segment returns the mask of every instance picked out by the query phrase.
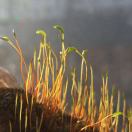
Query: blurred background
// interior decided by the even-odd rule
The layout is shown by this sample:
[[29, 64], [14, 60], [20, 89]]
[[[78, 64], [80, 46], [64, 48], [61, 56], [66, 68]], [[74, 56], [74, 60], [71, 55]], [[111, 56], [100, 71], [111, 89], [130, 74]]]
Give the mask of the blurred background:
[[[99, 91], [101, 84], [101, 80], [102, 74], [108, 73], [109, 77], [109, 82], [110, 88], [114, 86], [122, 90], [125, 94], [129, 105], [132, 105], [132, 40], [132, 0], [47, 0], [0, 0], [0, 36], [7, 35], [11, 36], [12, 29], [15, 29], [19, 40], [23, 49], [25, 57], [28, 62], [31, 58], [35, 47], [39, 47], [38, 42], [39, 38], [35, 34], [36, 29], [44, 29], [47, 33], [50, 41], [55, 50], [58, 51], [61, 47], [58, 40], [57, 36], [57, 32], [52, 28], [53, 25], [58, 24], [64, 27], [65, 31], [65, 38], [66, 46], [74, 46], [81, 50], [84, 49], [88, 49], [88, 62], [93, 66], [95, 81], [95, 88]], [[15, 52], [6, 44], [2, 41], [0, 41], [0, 66], [7, 68], [18, 79], [20, 75], [19, 68], [19, 60]], [[71, 58], [78, 64], [78, 59], [75, 55]]]

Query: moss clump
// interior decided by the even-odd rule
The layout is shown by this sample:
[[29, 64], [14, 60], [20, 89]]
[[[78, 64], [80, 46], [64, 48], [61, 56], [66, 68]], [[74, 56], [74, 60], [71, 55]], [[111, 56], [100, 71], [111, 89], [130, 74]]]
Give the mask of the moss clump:
[[[64, 41], [64, 31], [62, 27], [57, 25], [53, 27], [58, 30], [59, 30], [62, 44], [62, 49], [60, 52], [60, 57], [59, 59], [46, 39], [46, 33], [40, 29], [36, 33], [42, 36], [40, 43], [40, 48], [38, 53], [35, 49], [33, 58], [29, 65], [27, 65], [23, 54], [16, 36], [15, 32], [13, 32], [14, 40], [13, 42], [9, 37], [5, 36], [1, 38], [14, 48], [20, 58], [20, 68], [23, 81], [23, 90], [17, 89], [0, 89], [0, 102], [2, 103], [0, 107], [0, 113], [3, 109], [5, 103], [8, 106], [5, 112], [6, 113], [4, 117], [0, 116], [0, 129], [4, 128], [14, 132], [22, 132], [26, 131], [31, 132], [85, 132], [92, 132], [97, 131], [106, 132], [113, 131], [117, 132], [119, 124], [119, 116], [122, 115], [123, 117], [122, 124], [122, 131], [128, 130], [128, 123], [126, 117], [126, 103], [124, 99], [124, 107], [122, 111], [120, 108], [120, 91], [115, 98], [114, 93], [110, 94], [108, 88], [108, 76], [102, 78], [102, 82], [100, 102], [99, 106], [96, 103], [94, 85], [94, 80], [92, 67], [88, 67], [85, 55], [86, 55], [86, 50], [80, 51], [74, 47], [65, 48]], [[77, 77], [76, 67], [71, 72], [71, 76], [67, 76], [67, 57], [70, 52], [74, 52], [82, 58], [80, 66], [80, 76], [78, 79]], [[68, 113], [66, 110], [68, 104], [67, 100], [67, 96], [68, 86], [71, 93], [72, 104]], [[89, 86], [88, 73], [88, 69], [90, 69], [91, 76], [90, 77], [90, 84]], [[14, 95], [12, 98], [6, 99], [8, 94]], [[72, 84], [68, 85], [70, 80], [72, 80]], [[115, 99], [117, 102], [113, 103]], [[5, 118], [6, 123], [3, 122]], [[5, 127], [8, 125], [10, 127]]]
[[[72, 116], [67, 113], [61, 113], [63, 112], [59, 109], [56, 109], [56, 111], [53, 111], [53, 109], [51, 103], [46, 101], [44, 104], [37, 103], [36, 98], [34, 97], [30, 94], [28, 94], [28, 104], [26, 98], [26, 94], [24, 90], [20, 89], [11, 88], [9, 89], [5, 88], [1, 88], [0, 91], [0, 131], [3, 132], [11, 132], [9, 131], [16, 132], [20, 132], [18, 131], [25, 132], [38, 132], [36, 131], [45, 132], [43, 131], [52, 132], [67, 132], [71, 130], [73, 132], [77, 132], [81, 130], [81, 128], [85, 126], [86, 124], [86, 122], [82, 121], [75, 117], [70, 117]], [[88, 128], [87, 131], [91, 131], [93, 130], [92, 126], [91, 128]], [[48, 102], [48, 106], [47, 104]]]

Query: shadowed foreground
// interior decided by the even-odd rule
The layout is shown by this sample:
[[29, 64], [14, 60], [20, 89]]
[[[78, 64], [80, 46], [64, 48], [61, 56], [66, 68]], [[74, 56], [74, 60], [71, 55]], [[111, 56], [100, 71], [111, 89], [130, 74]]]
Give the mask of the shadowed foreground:
[[[37, 103], [35, 98], [30, 94], [28, 94], [28, 98], [26, 101], [26, 93], [21, 89], [5, 88], [1, 88], [0, 91], [0, 132], [79, 132], [82, 127], [86, 125], [86, 123], [74, 117], [72, 119], [71, 116], [69, 114], [65, 113], [61, 114], [63, 113], [59, 110], [56, 110], [56, 112], [53, 112], [51, 106], [48, 107], [44, 105]], [[93, 131], [93, 128], [90, 128], [85, 131], [87, 132], [91, 132]], [[94, 130], [94, 131], [98, 131], [96, 130]], [[28, 104], [27, 102], [28, 99]]]

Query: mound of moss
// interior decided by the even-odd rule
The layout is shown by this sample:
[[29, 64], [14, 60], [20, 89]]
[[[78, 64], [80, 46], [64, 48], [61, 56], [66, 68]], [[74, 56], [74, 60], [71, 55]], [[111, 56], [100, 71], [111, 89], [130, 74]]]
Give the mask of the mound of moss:
[[[96, 102], [96, 92], [94, 89], [94, 79], [92, 66], [88, 66], [86, 55], [86, 50], [80, 51], [74, 47], [65, 48], [64, 33], [63, 28], [58, 25], [53, 27], [58, 30], [60, 34], [62, 48], [60, 52], [58, 57], [50, 45], [47, 41], [47, 36], [45, 32], [39, 29], [36, 33], [42, 37], [40, 41], [40, 45], [39, 51], [35, 51], [30, 63], [28, 65], [26, 62], [15, 32], [13, 30], [13, 40], [6, 36], [0, 38], [7, 42], [10, 46], [14, 48], [20, 58], [20, 69], [23, 81], [21, 85], [22, 85], [23, 89], [12, 89], [0, 88], [0, 131], [3, 132], [68, 132], [107, 132], [112, 131], [117, 132], [119, 125], [119, 116], [122, 116], [122, 128], [121, 128], [123, 132], [131, 130], [129, 119], [126, 113], [127, 113], [126, 103], [124, 99], [122, 100], [123, 104], [123, 109], [120, 108], [121, 100], [120, 92], [117, 92], [117, 94], [109, 93], [108, 82], [108, 76], [102, 78], [102, 83], [99, 102], [99, 106]], [[73, 67], [70, 73], [72, 74], [67, 74], [67, 70], [68, 66], [67, 58], [71, 52], [75, 52], [81, 59], [80, 70], [76, 69], [76, 67]], [[70, 96], [71, 101], [68, 99], [67, 91], [70, 91], [71, 95]], [[73, 102], [70, 106], [68, 113], [67, 111], [67, 105], [69, 105], [69, 102]], [[90, 70], [90, 78], [88, 73]], [[79, 79], [78, 76], [78, 72], [79, 74]], [[71, 84], [68, 83], [71, 81]]]
[[[0, 88], [0, 132], [71, 132], [79, 132], [86, 124], [86, 122], [77, 118], [78, 117], [71, 117], [71, 115], [65, 112], [64, 113], [59, 109], [53, 110], [52, 105], [52, 103], [48, 102], [47, 101], [42, 104], [38, 103], [35, 98], [30, 94], [28, 94], [28, 98], [27, 100], [25, 91], [20, 88], [19, 89], [13, 88]], [[85, 130], [87, 132], [92, 132], [94, 127], [90, 127]], [[98, 131], [97, 128], [96, 131]]]

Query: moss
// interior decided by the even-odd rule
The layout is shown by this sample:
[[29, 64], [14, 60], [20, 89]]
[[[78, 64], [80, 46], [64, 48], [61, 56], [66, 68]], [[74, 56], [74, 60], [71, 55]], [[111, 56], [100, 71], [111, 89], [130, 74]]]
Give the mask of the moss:
[[[63, 113], [59, 109], [54, 112], [53, 112], [51, 107], [50, 109], [47, 105], [45, 108], [45, 105], [37, 103], [36, 99], [30, 94], [28, 94], [28, 104], [26, 98], [26, 94], [24, 90], [20, 89], [16, 89], [12, 88], [9, 89], [5, 88], [1, 88], [0, 91], [0, 131], [3, 132], [8, 132], [10, 131], [15, 132], [19, 132], [19, 131], [23, 132], [27, 131], [28, 132], [37, 132], [38, 128], [40, 128], [39, 131], [42, 132], [46, 131], [47, 132], [70, 132], [70, 130], [73, 132], [79, 132], [83, 126], [84, 127], [86, 124], [86, 122], [80, 120], [75, 117], [71, 117], [71, 115], [67, 113]], [[87, 129], [88, 132], [93, 131], [93, 129], [92, 127]], [[16, 96], [17, 98], [17, 105], [16, 102]], [[22, 108], [22, 110], [19, 109]], [[22, 102], [22, 106], [21, 104]]]
[[[14, 42], [7, 36], [1, 38], [14, 48], [20, 58], [20, 68], [23, 82], [22, 82], [24, 90], [16, 89], [0, 89], [0, 100], [1, 104], [0, 108], [1, 115], [5, 115], [0, 117], [0, 129], [8, 129], [2, 132], [12, 131], [15, 132], [22, 132], [26, 131], [31, 132], [77, 132], [81, 131], [82, 132], [95, 132], [99, 131], [104, 132], [113, 131], [117, 132], [119, 124], [119, 116], [123, 116], [122, 124], [122, 131], [128, 130], [128, 122], [126, 114], [126, 103], [123, 99], [124, 104], [122, 109], [120, 109], [121, 99], [120, 92], [117, 92], [117, 96], [113, 93], [109, 93], [108, 82], [108, 75], [102, 77], [101, 96], [99, 101], [99, 105], [97, 105], [95, 95], [96, 97], [96, 92], [94, 89], [94, 76], [92, 66], [89, 67], [87, 62], [86, 55], [86, 50], [80, 51], [74, 47], [65, 48], [64, 29], [58, 25], [54, 26], [60, 33], [62, 49], [59, 54], [60, 58], [58, 58], [54, 51], [46, 39], [46, 33], [40, 29], [36, 33], [42, 36], [42, 38], [40, 41], [40, 48], [38, 52], [35, 49], [34, 54], [29, 65], [27, 65], [22, 51], [19, 43], [16, 36], [15, 32], [13, 32]], [[67, 58], [70, 52], [75, 52], [82, 60], [80, 66], [80, 72], [75, 66], [71, 72], [71, 76], [67, 76], [67, 67]], [[68, 113], [66, 110], [67, 104], [71, 101], [67, 102], [67, 93], [68, 89], [71, 93], [72, 105]], [[78, 72], [81, 77], [77, 78], [77, 72]], [[88, 77], [88, 71], [90, 71], [90, 77]], [[10, 94], [13, 97], [8, 98]], [[69, 85], [69, 81], [71, 81], [71, 85]]]

